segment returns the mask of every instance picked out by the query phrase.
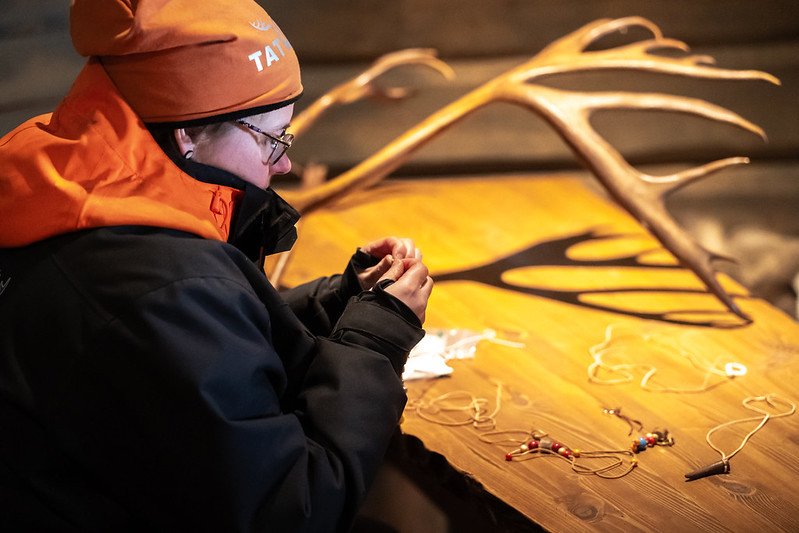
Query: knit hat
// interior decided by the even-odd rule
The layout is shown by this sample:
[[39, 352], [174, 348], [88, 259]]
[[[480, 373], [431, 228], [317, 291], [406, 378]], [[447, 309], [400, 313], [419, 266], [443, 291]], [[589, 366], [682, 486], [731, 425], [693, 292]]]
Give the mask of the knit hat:
[[261, 113], [295, 102], [302, 92], [299, 64], [294, 50], [280, 29], [263, 9], [253, 0], [73, 0], [70, 15], [72, 41], [78, 53], [85, 56], [97, 56], [118, 90], [144, 122], [169, 122], [187, 126]]

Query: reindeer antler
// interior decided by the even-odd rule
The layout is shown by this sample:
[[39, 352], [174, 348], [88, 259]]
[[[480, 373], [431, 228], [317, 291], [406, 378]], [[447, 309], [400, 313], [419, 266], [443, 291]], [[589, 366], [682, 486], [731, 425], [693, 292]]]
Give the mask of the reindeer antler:
[[432, 49], [412, 48], [386, 54], [377, 59], [368, 69], [356, 77], [337, 86], [326, 93], [293, 119], [291, 131], [295, 136], [299, 136], [328, 109], [335, 105], [348, 104], [363, 98], [377, 96], [392, 99], [400, 99], [408, 96], [410, 90], [403, 87], [392, 87], [386, 88], [378, 87], [375, 82], [377, 78], [389, 71], [400, 66], [415, 64], [425, 66], [436, 71], [448, 80], [454, 78], [454, 71], [445, 63], [436, 57], [436, 51]]
[[[636, 170], [594, 130], [590, 123], [591, 114], [598, 109], [640, 109], [663, 110], [687, 113], [730, 124], [765, 137], [761, 129], [733, 112], [697, 99], [653, 93], [583, 93], [546, 87], [530, 82], [543, 76], [558, 73], [595, 70], [637, 70], [711, 79], [746, 80], [760, 79], [779, 85], [779, 79], [765, 72], [728, 70], [711, 66], [713, 59], [707, 56], [667, 57], [651, 53], [656, 50], [674, 50], [688, 52], [688, 46], [680, 41], [664, 38], [656, 25], [640, 16], [612, 20], [605, 19], [593, 22], [551, 44], [527, 62], [486, 83], [435, 113], [366, 160], [337, 178], [311, 190], [286, 196], [301, 211], [308, 212], [353, 190], [373, 185], [395, 170], [419, 147], [472, 112], [494, 101], [505, 101], [524, 106], [547, 120], [596, 176], [617, 202], [651, 231], [662, 244], [697, 275], [705, 284], [733, 313], [746, 320], [750, 320], [717, 281], [712, 261], [719, 257], [701, 247], [674, 220], [665, 209], [663, 197], [677, 188], [729, 166], [748, 162], [747, 158], [728, 158], [667, 176], [650, 176]], [[587, 47], [606, 34], [638, 26], [650, 31], [653, 38], [604, 50], [586, 51]]]

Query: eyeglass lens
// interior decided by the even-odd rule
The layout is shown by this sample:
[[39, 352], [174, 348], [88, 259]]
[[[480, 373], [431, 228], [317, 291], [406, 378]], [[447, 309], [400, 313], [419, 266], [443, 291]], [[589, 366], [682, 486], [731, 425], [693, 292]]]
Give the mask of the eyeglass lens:
[[283, 134], [279, 140], [269, 138], [270, 143], [273, 148], [272, 153], [269, 159], [269, 164], [276, 164], [286, 152], [292, 143], [294, 136], [290, 134]]

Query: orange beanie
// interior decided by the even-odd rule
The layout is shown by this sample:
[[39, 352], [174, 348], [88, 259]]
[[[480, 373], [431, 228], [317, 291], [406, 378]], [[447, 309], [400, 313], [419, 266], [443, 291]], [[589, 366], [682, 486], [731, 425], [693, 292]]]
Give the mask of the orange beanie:
[[282, 32], [265, 11], [253, 0], [73, 0], [70, 13], [71, 35], [76, 50], [83, 56], [97, 56], [123, 97], [144, 122], [177, 122], [187, 125], [213, 121], [221, 115], [229, 118], [268, 111], [293, 102], [302, 92], [299, 64], [295, 52]]

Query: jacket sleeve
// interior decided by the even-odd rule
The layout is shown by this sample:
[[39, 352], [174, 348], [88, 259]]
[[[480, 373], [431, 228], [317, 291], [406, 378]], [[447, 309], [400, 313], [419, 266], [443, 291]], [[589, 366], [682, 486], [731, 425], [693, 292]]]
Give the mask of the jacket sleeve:
[[310, 331], [316, 335], [329, 335], [334, 325], [342, 314], [349, 299], [359, 294], [362, 290], [356, 274], [362, 270], [378, 263], [378, 259], [360, 250], [356, 250], [352, 256], [343, 274], [319, 278], [293, 288], [282, 291], [281, 295], [295, 313]]
[[[175, 283], [147, 295], [136, 308], [109, 324], [75, 373], [85, 394], [77, 419], [84, 425], [85, 442], [73, 443], [87, 459], [87, 468], [126, 506], [158, 529], [209, 531], [346, 531], [379, 465], [404, 408], [405, 394], [398, 373], [411, 347], [422, 338], [423, 331], [372, 296], [354, 300], [347, 305], [328, 338], [317, 338], [298, 328], [290, 342], [283, 339], [279, 346], [293, 345], [307, 364], [298, 384], [289, 383], [271, 335], [280, 335], [260, 299], [247, 287], [227, 279], [206, 278]], [[287, 398], [286, 389], [298, 391]], [[177, 314], [175, 301], [182, 302]]]

